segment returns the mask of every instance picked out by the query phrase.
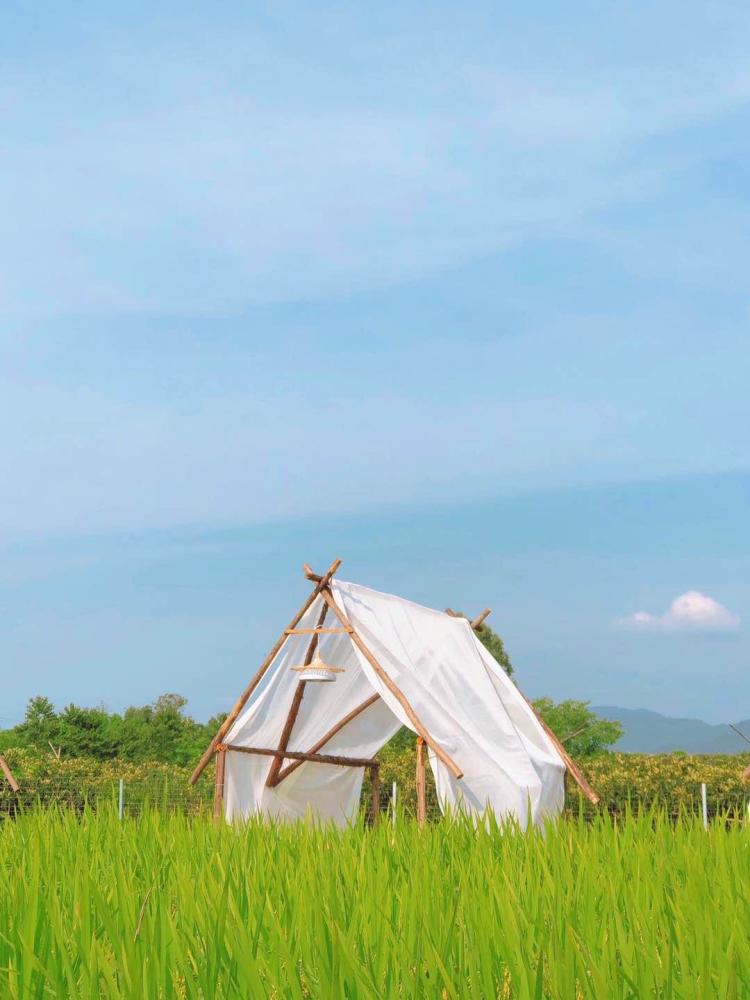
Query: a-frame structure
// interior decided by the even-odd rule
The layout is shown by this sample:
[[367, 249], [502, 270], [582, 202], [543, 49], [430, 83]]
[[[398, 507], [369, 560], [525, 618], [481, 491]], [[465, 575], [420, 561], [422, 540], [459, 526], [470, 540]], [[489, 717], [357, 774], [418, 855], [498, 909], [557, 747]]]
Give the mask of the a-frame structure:
[[20, 789], [18, 784], [5, 758], [0, 754], [0, 770], [14, 793], [18, 793]]
[[[372, 780], [373, 812], [377, 818], [379, 794], [379, 762], [373, 757], [363, 758], [322, 753], [325, 745], [346, 725], [381, 698], [376, 692], [351, 710], [326, 732], [305, 752], [290, 751], [288, 747], [305, 693], [306, 680], [300, 679], [276, 747], [251, 747], [223, 742], [265, 674], [290, 636], [310, 635], [304, 662], [311, 665], [321, 634], [345, 633], [402, 709], [417, 734], [417, 786], [420, 800], [419, 817], [424, 818], [424, 766], [422, 750], [425, 743], [456, 780], [463, 777], [460, 767], [429, 733], [400, 687], [383, 668], [334, 598], [330, 582], [342, 562], [337, 558], [324, 574], [315, 574], [307, 564], [303, 568], [306, 578], [314, 585], [311, 594], [285, 630], [237, 701], [200, 759], [190, 779], [191, 785], [196, 782], [213, 756], [217, 756], [214, 803], [214, 816], [218, 819], [222, 815], [226, 751], [273, 757], [273, 761], [266, 778], [266, 787], [274, 788], [306, 761], [341, 766], [370, 769]], [[598, 802], [598, 797], [557, 739], [539, 719], [573, 779], [592, 802]], [[299, 628], [300, 623], [317, 598], [322, 598], [320, 612], [313, 627]], [[471, 622], [472, 629], [478, 630], [491, 611], [487, 610]], [[338, 624], [325, 625], [329, 613]]]

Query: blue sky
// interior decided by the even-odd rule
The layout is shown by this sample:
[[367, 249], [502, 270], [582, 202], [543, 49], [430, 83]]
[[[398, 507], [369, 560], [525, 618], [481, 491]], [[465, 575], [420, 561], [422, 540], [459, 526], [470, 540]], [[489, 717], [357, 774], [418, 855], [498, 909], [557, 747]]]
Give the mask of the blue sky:
[[[486, 5], [206, 5], [8, 4], [0, 14], [0, 218], [0, 483], [0, 723], [15, 721], [32, 693], [118, 708], [177, 689], [200, 717], [227, 706], [305, 593], [298, 565], [345, 559], [342, 575], [437, 606], [493, 607], [525, 690], [720, 720], [749, 716], [747, 623], [750, 619], [747, 269], [750, 11], [742, 4], [526, 5], [522, 14]], [[693, 591], [722, 605], [730, 617], [680, 622], [667, 611], [675, 597]]]

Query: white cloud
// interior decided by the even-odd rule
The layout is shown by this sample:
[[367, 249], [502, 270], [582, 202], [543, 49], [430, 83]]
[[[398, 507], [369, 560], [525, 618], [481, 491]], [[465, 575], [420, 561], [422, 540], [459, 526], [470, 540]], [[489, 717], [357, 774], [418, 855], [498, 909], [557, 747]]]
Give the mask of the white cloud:
[[620, 624], [634, 629], [666, 632], [687, 631], [728, 631], [736, 629], [740, 623], [740, 618], [710, 596], [691, 590], [675, 598], [665, 612], [659, 616], [642, 610], [620, 620]]

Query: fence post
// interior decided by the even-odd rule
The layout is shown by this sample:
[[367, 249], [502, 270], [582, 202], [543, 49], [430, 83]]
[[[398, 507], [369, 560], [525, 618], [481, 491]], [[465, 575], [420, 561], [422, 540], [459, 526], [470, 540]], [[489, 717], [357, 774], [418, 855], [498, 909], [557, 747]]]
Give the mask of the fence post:
[[708, 830], [708, 821], [707, 798], [707, 788], [706, 783], [701, 783], [701, 794], [702, 808], [703, 824], [705, 829]]
[[396, 822], [397, 798], [397, 783], [394, 781], [392, 784], [392, 824], [395, 828]]
[[121, 821], [123, 817], [124, 797], [124, 781], [122, 777], [119, 780], [118, 805], [118, 816]]

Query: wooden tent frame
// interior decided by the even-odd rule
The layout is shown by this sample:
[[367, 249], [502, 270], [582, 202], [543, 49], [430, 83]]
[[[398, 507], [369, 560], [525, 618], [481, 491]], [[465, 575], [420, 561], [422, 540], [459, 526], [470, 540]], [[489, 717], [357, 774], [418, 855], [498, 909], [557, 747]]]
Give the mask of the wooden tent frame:
[[19, 793], [20, 788], [5, 758], [0, 754], [0, 769], [11, 788], [14, 793]]
[[[306, 761], [342, 766], [368, 768], [371, 774], [373, 822], [378, 819], [380, 790], [379, 761], [373, 758], [360, 758], [326, 754], [320, 752], [329, 740], [351, 721], [381, 698], [375, 693], [353, 709], [329, 730], [306, 752], [289, 752], [288, 746], [304, 695], [306, 683], [302, 678], [298, 682], [277, 748], [246, 747], [222, 742], [289, 636], [296, 635], [311, 635], [304, 661], [306, 666], [312, 662], [321, 634], [338, 633], [347, 635], [400, 704], [418, 736], [418, 754], [417, 758], [420, 822], [425, 818], [425, 780], [422, 748], [425, 744], [445, 765], [458, 781], [464, 776], [461, 769], [445, 750], [432, 738], [402, 691], [382, 667], [336, 602], [330, 587], [331, 580], [341, 564], [337, 558], [323, 575], [317, 574], [305, 563], [303, 570], [306, 578], [314, 584], [312, 592], [273, 647], [250, 682], [240, 696], [199, 760], [190, 778], [190, 784], [195, 784], [213, 755], [217, 757], [213, 811], [216, 821], [221, 817], [224, 795], [226, 751], [273, 757], [265, 787], [276, 787]], [[540, 718], [541, 723], [560, 753], [570, 773], [592, 802], [598, 802], [598, 798], [554, 735]], [[324, 599], [315, 627], [310, 628], [296, 628], [319, 595]], [[470, 623], [476, 631], [490, 613], [489, 608]], [[324, 627], [329, 610], [340, 624], [335, 627]]]

